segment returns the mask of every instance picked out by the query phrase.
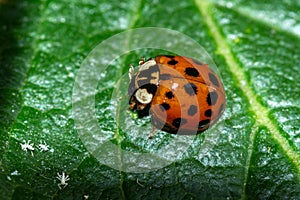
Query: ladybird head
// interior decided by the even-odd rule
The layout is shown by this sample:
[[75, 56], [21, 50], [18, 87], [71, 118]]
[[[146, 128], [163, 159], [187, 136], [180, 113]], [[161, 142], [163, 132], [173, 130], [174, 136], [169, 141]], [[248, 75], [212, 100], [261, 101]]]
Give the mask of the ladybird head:
[[144, 116], [149, 115], [150, 104], [151, 104], [153, 97], [155, 94], [157, 89], [158, 83], [159, 73], [159, 69], [157, 65], [155, 60], [151, 59], [147, 60], [149, 61], [144, 62], [144, 61], [140, 62], [140, 65], [138, 70], [136, 74], [132, 74], [132, 69], [130, 69], [131, 78], [128, 90], [128, 94], [131, 96], [129, 102], [130, 107], [128, 108], [131, 110], [137, 110], [139, 116]]

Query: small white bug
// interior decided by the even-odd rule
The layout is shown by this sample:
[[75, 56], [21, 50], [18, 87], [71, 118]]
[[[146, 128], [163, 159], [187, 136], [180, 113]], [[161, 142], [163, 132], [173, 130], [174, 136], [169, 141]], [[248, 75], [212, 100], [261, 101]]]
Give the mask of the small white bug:
[[87, 200], [89, 197], [89, 195], [85, 195], [83, 196], [85, 200]]
[[68, 175], [65, 174], [65, 172], [62, 172], [62, 174], [57, 173], [57, 177], [56, 178], [61, 181], [60, 182], [58, 185], [59, 188], [62, 189], [64, 188], [69, 184], [66, 182], [70, 180]]
[[44, 144], [42, 143], [38, 145], [41, 152], [46, 151], [50, 150], [49, 149], [49, 147], [44, 141]]
[[33, 155], [34, 148], [33, 145], [35, 144], [32, 143], [31, 145], [30, 140], [26, 141], [28, 142], [24, 141], [24, 144], [20, 144], [21, 146], [21, 148], [22, 150], [27, 152], [27, 150], [31, 151], [32, 157]]

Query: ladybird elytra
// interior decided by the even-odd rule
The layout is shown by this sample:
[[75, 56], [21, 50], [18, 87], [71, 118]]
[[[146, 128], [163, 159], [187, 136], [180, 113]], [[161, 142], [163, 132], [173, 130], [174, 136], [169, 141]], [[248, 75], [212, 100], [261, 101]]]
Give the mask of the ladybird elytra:
[[208, 65], [192, 58], [181, 56], [159, 55], [153, 59], [151, 58], [146, 61], [143, 60], [139, 62], [139, 68], [136, 74], [131, 66], [129, 73], [130, 81], [128, 89], [129, 101], [129, 110], [136, 111], [139, 117], [150, 115], [153, 129], [148, 138], [152, 138], [156, 128], [160, 129], [166, 132], [174, 134], [190, 134], [201, 133], [207, 129], [217, 121], [225, 110], [226, 102], [224, 87], [217, 74], [212, 71]]

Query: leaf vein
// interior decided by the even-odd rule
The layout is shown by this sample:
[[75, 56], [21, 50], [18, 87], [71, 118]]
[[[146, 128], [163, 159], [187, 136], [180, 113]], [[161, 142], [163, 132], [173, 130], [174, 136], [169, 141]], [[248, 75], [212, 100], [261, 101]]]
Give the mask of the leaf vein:
[[[241, 89], [245, 95], [249, 102], [252, 109], [256, 116], [257, 122], [257, 127], [260, 125], [264, 125], [268, 128], [275, 140], [279, 143], [286, 154], [292, 161], [295, 166], [296, 166], [298, 174], [300, 174], [300, 156], [297, 152], [293, 150], [289, 143], [282, 135], [279, 130], [274, 121], [269, 118], [269, 114], [270, 110], [262, 105], [257, 101], [257, 95], [253, 92], [249, 83], [241, 84], [247, 79], [244, 72], [235, 59], [230, 47], [226, 40], [222, 35], [222, 34], [213, 18], [213, 14], [211, 12], [213, 5], [207, 1], [195, 0], [196, 5], [203, 16], [212, 35], [216, 42], [219, 53], [224, 56], [230, 70], [240, 84]], [[250, 138], [254, 141], [254, 136]], [[250, 143], [254, 143], [251, 140]], [[247, 155], [250, 157], [252, 155]], [[300, 175], [298, 177], [300, 180]]]

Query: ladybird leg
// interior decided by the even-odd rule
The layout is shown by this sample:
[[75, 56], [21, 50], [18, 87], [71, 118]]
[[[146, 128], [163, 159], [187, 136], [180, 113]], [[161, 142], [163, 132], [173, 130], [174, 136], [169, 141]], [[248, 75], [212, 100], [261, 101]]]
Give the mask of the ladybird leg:
[[156, 126], [155, 128], [153, 125], [152, 130], [149, 136], [149, 139], [152, 139], [156, 131]]
[[132, 77], [133, 79], [134, 73], [134, 69], [133, 65], [130, 64], [129, 66], [130, 66], [128, 74], [131, 81]]
[[136, 103], [135, 102], [131, 102], [129, 106], [129, 110], [133, 110], [133, 109], [136, 105]]

